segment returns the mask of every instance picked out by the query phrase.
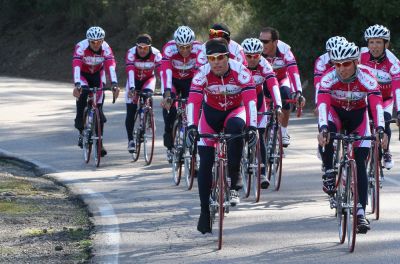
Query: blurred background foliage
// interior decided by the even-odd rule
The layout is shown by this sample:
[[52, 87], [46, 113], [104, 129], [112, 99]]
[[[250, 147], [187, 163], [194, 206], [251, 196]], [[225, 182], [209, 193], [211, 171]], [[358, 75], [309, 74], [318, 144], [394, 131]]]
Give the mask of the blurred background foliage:
[[318, 0], [312, 1], [298, 0], [164, 0], [25, 0], [0, 0], [0, 9], [3, 13], [0, 17], [1, 48], [0, 55], [3, 59], [3, 63], [0, 67], [0, 74], [67, 81], [71, 81], [71, 58], [74, 45], [84, 38], [87, 28], [97, 24], [106, 30], [106, 40], [114, 50], [118, 65], [118, 70], [121, 86], [125, 84], [124, 63], [125, 52], [134, 45], [136, 36], [141, 33], [149, 33], [153, 38], [154, 46], [161, 49], [163, 44], [170, 40], [175, 29], [180, 25], [188, 25], [194, 30], [198, 40], [206, 41], [209, 27], [214, 23], [223, 22], [229, 26], [233, 39], [240, 43], [245, 37], [257, 37], [262, 27], [271, 26], [279, 30], [281, 40], [289, 44], [297, 59], [306, 95], [311, 100], [313, 96], [312, 78], [314, 61], [320, 54], [324, 53], [325, 41], [333, 35], [341, 35], [361, 46], [366, 45], [362, 34], [369, 25], [382, 24], [389, 28], [392, 34], [391, 49], [396, 55], [400, 46], [399, 21], [400, 1], [392, 0], [381, 1], [371, 0]]

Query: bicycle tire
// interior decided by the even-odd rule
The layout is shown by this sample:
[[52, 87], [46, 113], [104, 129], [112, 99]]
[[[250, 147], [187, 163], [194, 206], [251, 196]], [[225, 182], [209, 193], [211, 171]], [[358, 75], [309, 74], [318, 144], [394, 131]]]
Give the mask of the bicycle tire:
[[91, 135], [93, 130], [92, 125], [92, 124], [93, 123], [89, 122], [89, 117], [88, 113], [89, 109], [88, 107], [85, 107], [83, 115], [84, 128], [83, 133], [83, 138], [82, 142], [83, 146], [83, 154], [85, 163], [89, 163], [91, 154], [92, 146], [91, 138], [90, 133]]
[[348, 248], [349, 252], [354, 252], [357, 230], [357, 211], [358, 197], [357, 174], [357, 170], [356, 165], [354, 160], [350, 160], [348, 166], [346, 188], [346, 198], [347, 198], [346, 202], [348, 205], [346, 216], [347, 216], [347, 232]]
[[96, 136], [96, 140], [93, 145], [94, 147], [94, 152], [93, 150], [95, 165], [97, 167], [101, 166], [100, 165], [101, 158], [102, 140], [102, 135], [101, 122], [99, 109], [95, 108], [97, 109], [94, 109], [95, 113], [93, 117], [93, 122]]
[[133, 162], [136, 162], [138, 160], [140, 153], [141, 145], [140, 136], [141, 132], [140, 125], [141, 122], [140, 117], [140, 113], [141, 109], [138, 109], [135, 114], [134, 116], [133, 129], [133, 140], [135, 144], [135, 149], [133, 153], [132, 154], [132, 158]]
[[379, 159], [380, 153], [380, 147], [375, 145], [374, 154], [375, 173], [374, 175], [375, 179], [374, 192], [374, 199], [375, 219], [379, 221], [380, 213], [380, 174], [381, 170], [380, 157]]
[[270, 160], [268, 161], [269, 165], [268, 175], [268, 179], [273, 183], [275, 191], [279, 191], [281, 183], [282, 169], [282, 156], [283, 152], [282, 137], [282, 132], [280, 126], [278, 128], [274, 128], [274, 132], [272, 136], [273, 136], [270, 152]]
[[345, 190], [343, 170], [343, 166], [341, 165], [340, 165], [338, 174], [338, 178], [336, 188], [337, 189], [336, 196], [336, 216], [338, 225], [339, 243], [342, 244], [344, 243], [346, 236], [347, 223], [347, 219], [346, 215], [342, 206], [344, 201]]
[[154, 117], [153, 113], [151, 109], [149, 109], [149, 110], [145, 112], [144, 119], [145, 128], [144, 129], [144, 136], [143, 143], [144, 149], [143, 149], [145, 161], [146, 165], [150, 165], [152, 161], [154, 149], [155, 129]]
[[218, 178], [218, 191], [219, 189], [218, 196], [218, 200], [219, 208], [218, 212], [219, 216], [219, 223], [218, 244], [218, 250], [221, 250], [222, 246], [223, 234], [223, 227], [225, 208], [225, 196], [226, 192], [225, 185], [225, 172], [226, 174], [225, 168], [225, 164], [223, 160], [219, 160], [219, 164], [218, 173], [219, 173]]
[[181, 125], [178, 117], [175, 121], [173, 125], [173, 138], [174, 146], [172, 150], [173, 151], [172, 160], [172, 172], [173, 180], [175, 185], [179, 185], [180, 183], [182, 171], [182, 163], [181, 158], [182, 154], [180, 153], [182, 150], [183, 144], [183, 140], [180, 134], [181, 134]]
[[373, 142], [372, 146], [369, 152], [369, 156], [367, 166], [368, 170], [367, 174], [368, 180], [368, 188], [367, 193], [368, 191], [368, 199], [367, 201], [371, 214], [375, 214], [375, 196], [376, 198], [375, 191], [375, 174], [376, 168], [374, 160], [375, 158], [373, 153], [375, 152], [375, 147]]
[[245, 198], [248, 198], [250, 194], [251, 186], [251, 176], [249, 172], [250, 172], [249, 155], [249, 150], [247, 142], [244, 142], [242, 152], [242, 156], [240, 162], [240, 173], [241, 173], [244, 195]]
[[253, 188], [255, 201], [256, 203], [259, 202], [261, 194], [261, 156], [260, 143], [261, 142], [257, 141], [256, 148], [256, 152], [254, 153], [255, 157], [253, 164]]
[[[189, 160], [187, 159], [185, 155], [185, 177], [186, 181], [187, 189], [190, 190], [192, 189], [195, 176], [197, 167], [197, 143], [196, 141], [193, 145], [193, 150]], [[190, 154], [188, 148], [187, 150], [188, 154]]]

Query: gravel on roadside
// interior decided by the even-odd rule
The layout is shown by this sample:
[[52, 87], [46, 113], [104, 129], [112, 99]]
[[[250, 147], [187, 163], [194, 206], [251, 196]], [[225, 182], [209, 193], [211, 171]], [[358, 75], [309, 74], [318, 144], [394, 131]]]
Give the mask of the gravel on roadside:
[[35, 176], [34, 172], [10, 160], [0, 159], [0, 263], [88, 263], [92, 255], [92, 246], [91, 233], [93, 229], [86, 206], [77, 198], [72, 196], [65, 187], [56, 184], [51, 180]]

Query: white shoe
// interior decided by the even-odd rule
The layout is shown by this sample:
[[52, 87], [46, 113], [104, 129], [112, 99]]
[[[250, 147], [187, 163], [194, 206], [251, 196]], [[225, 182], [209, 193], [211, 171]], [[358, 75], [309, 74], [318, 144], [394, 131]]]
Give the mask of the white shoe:
[[230, 190], [230, 202], [231, 206], [235, 206], [240, 203], [239, 193], [235, 190]]
[[288, 147], [286, 146], [290, 145], [290, 136], [287, 134], [283, 135], [282, 136], [282, 143], [283, 147]]
[[386, 152], [385, 152], [383, 156], [384, 162], [384, 167], [388, 170], [390, 170], [394, 165], [394, 161], [392, 160], [392, 156], [390, 152], [388, 151]]
[[129, 152], [130, 153], [134, 153], [136, 149], [135, 144], [136, 143], [132, 140], [130, 140], [128, 144], [128, 148], [127, 148]]

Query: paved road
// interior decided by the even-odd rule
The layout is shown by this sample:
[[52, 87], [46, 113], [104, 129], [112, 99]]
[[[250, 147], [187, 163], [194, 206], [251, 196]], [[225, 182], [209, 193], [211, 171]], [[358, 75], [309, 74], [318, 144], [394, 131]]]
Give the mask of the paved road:
[[[108, 120], [105, 131], [105, 145], [109, 153], [102, 161], [101, 167], [97, 169], [91, 164], [84, 164], [80, 150], [76, 145], [76, 133], [73, 128], [75, 107], [70, 84], [35, 80], [0, 77], [0, 148], [3, 154], [13, 155], [33, 161], [51, 176], [66, 184], [75, 192], [81, 194], [93, 213], [97, 232], [95, 236], [95, 263], [225, 263], [229, 261], [237, 263], [337, 263], [345, 261], [355, 263], [400, 263], [400, 192], [400, 158], [399, 142], [395, 139], [392, 146], [396, 167], [387, 173], [382, 196], [381, 217], [379, 221], [371, 221], [372, 231], [365, 235], [358, 235], [355, 253], [348, 254], [345, 245], [338, 244], [336, 222], [327, 200], [321, 189], [320, 163], [316, 157], [315, 120], [311, 115], [301, 119], [293, 118], [290, 129], [292, 144], [286, 153], [282, 186], [280, 192], [263, 191], [261, 201], [257, 204], [245, 199], [240, 206], [231, 211], [225, 221], [224, 242], [222, 251], [216, 250], [216, 235], [202, 235], [196, 231], [199, 208], [197, 185], [189, 192], [182, 186], [173, 186], [162, 143], [162, 116], [158, 107], [156, 112], [157, 128], [156, 154], [152, 166], [144, 166], [143, 159], [136, 163], [132, 163], [126, 148], [127, 143], [124, 126], [125, 106], [121, 98], [112, 106], [110, 96], [106, 99], [105, 110]], [[397, 139], [397, 127], [393, 133]], [[160, 98], [155, 98], [157, 106]]]

